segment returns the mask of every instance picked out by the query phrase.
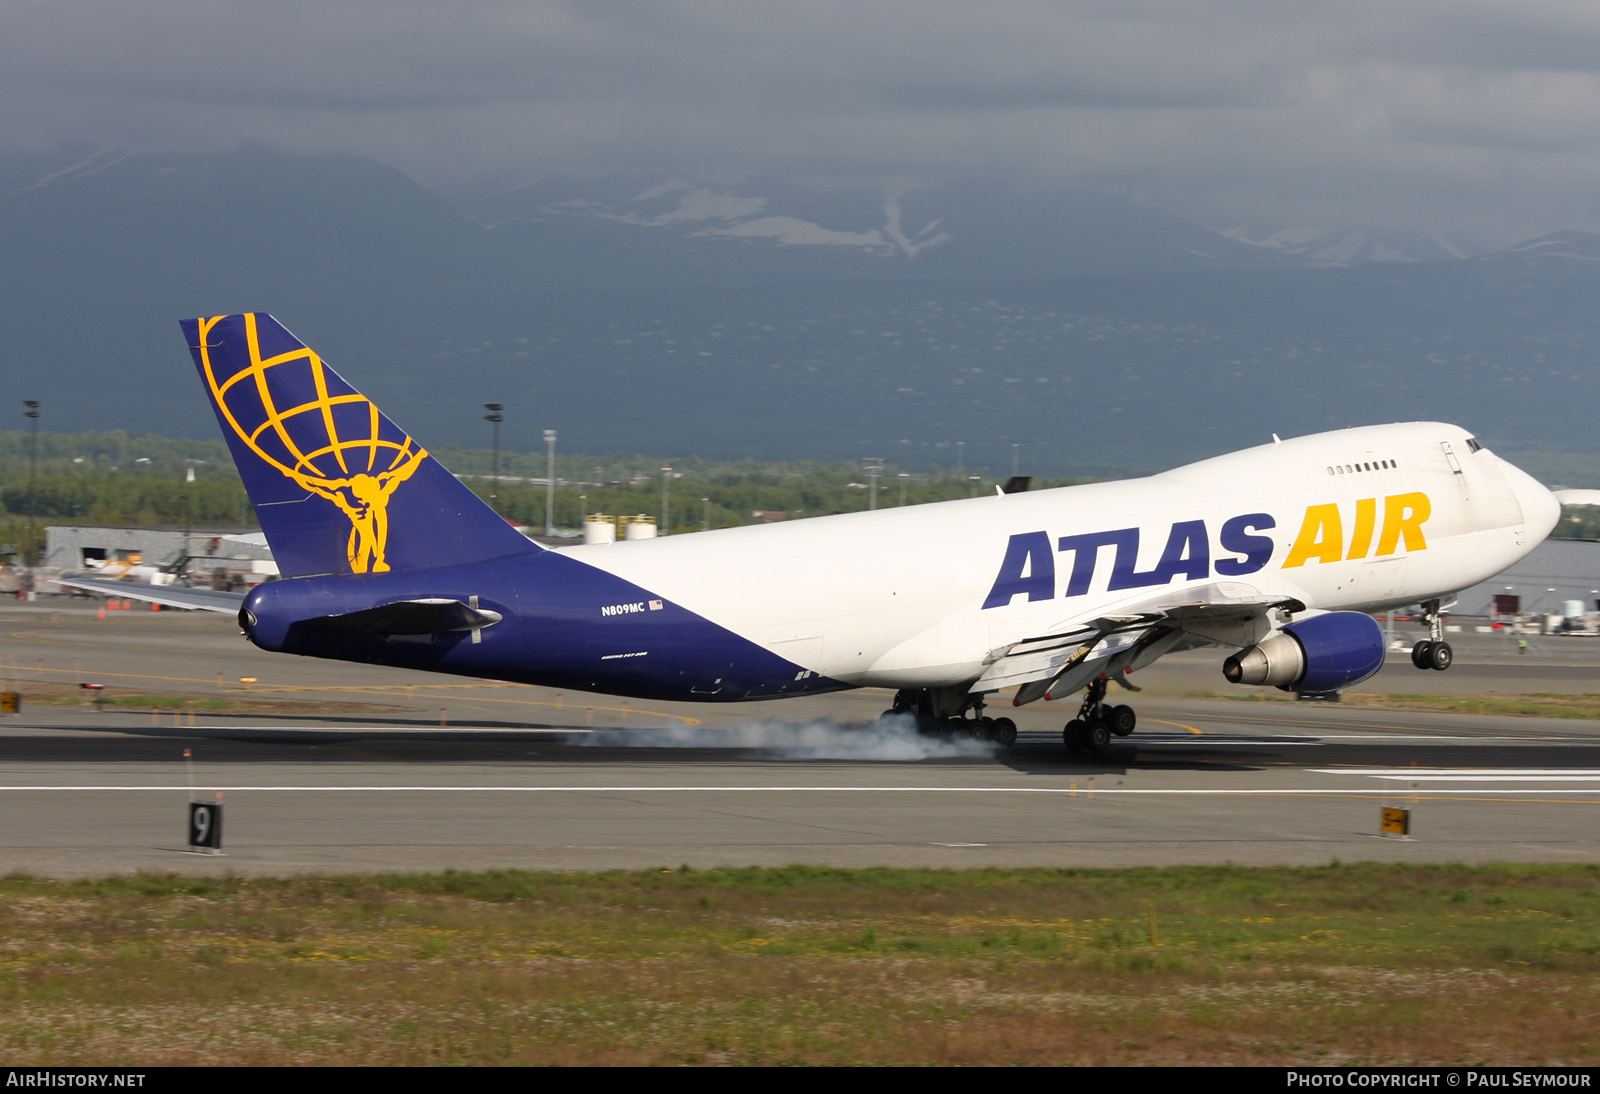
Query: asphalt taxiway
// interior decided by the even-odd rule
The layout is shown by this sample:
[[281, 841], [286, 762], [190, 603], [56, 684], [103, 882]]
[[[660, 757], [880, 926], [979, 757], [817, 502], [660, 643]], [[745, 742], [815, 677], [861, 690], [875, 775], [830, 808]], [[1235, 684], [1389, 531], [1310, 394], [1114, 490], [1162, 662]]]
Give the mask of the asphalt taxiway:
[[[0, 679], [23, 696], [22, 714], [0, 719], [0, 868], [67, 877], [141, 870], [224, 874], [518, 868], [586, 869], [732, 865], [1100, 866], [1216, 862], [1314, 864], [1332, 860], [1600, 862], [1600, 722], [1370, 710], [1339, 704], [1227, 700], [1215, 651], [1168, 659], [1141, 675], [1140, 730], [1094, 760], [1067, 755], [1058, 736], [1070, 703], [1035, 704], [1014, 713], [1023, 735], [1011, 751], [872, 728], [888, 696], [868, 691], [759, 704], [663, 705], [267, 654], [248, 646], [224, 617], [31, 605], [0, 608]], [[1452, 634], [1459, 656], [1451, 673], [1419, 673], [1399, 656], [1368, 689], [1463, 694], [1599, 691], [1600, 639], [1542, 639], [1525, 655], [1500, 635]], [[185, 696], [233, 705], [191, 712], [30, 701], [29, 695]], [[183, 847], [188, 801], [224, 800], [224, 854], [195, 854]], [[1411, 838], [1381, 835], [1378, 812], [1386, 805], [1411, 809]]]

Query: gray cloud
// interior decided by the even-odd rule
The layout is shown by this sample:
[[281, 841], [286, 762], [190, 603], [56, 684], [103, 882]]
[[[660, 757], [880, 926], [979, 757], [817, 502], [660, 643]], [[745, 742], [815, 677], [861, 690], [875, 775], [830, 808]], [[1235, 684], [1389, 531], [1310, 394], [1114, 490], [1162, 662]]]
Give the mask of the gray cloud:
[[1464, 231], [1508, 239], [1563, 227], [1600, 228], [1591, 192], [1600, 151], [1600, 8], [1571, 0], [1288, 3], [1255, 0], [961, 3], [948, 1], [783, 4], [643, 0], [406, 2], [224, 4], [169, 0], [122, 3], [50, 0], [10, 4], [0, 51], [0, 148], [39, 148], [70, 139], [143, 147], [210, 148], [255, 141], [299, 150], [360, 152], [389, 162], [433, 185], [460, 186], [477, 179], [616, 171], [836, 175], [848, 178], [1000, 174], [1121, 189], [1213, 223], [1260, 219]]

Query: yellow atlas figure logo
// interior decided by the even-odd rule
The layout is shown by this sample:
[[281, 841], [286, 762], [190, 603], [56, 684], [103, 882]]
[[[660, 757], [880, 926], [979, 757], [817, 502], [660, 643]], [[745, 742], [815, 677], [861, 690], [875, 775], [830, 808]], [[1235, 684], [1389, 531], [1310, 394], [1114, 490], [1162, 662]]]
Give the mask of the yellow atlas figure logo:
[[[224, 316], [198, 320], [203, 375], [216, 406], [234, 433], [255, 455], [306, 490], [334, 503], [351, 523], [346, 555], [353, 573], [388, 572], [386, 553], [389, 525], [386, 507], [395, 490], [414, 473], [427, 453], [380, 416], [372, 402], [340, 381], [312, 350], [303, 346], [277, 357], [262, 358], [254, 314], [244, 316], [250, 363], [219, 382], [210, 359], [207, 334]], [[329, 376], [333, 377], [341, 393], [329, 394]], [[281, 408], [276, 401], [286, 397], [296, 404]], [[282, 370], [269, 380], [273, 369]]]

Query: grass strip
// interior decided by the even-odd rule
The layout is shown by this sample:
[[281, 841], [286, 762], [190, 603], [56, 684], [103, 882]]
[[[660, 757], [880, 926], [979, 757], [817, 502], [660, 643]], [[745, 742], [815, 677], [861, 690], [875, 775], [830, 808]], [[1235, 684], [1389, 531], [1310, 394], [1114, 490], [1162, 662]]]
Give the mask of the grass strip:
[[142, 710], [189, 711], [229, 714], [377, 714], [415, 709], [386, 704], [338, 701], [321, 698], [278, 698], [265, 694], [252, 694], [234, 687], [225, 693], [169, 695], [125, 692], [111, 689], [93, 690], [57, 681], [30, 681], [7, 683], [1, 690], [14, 690], [20, 693], [24, 707], [36, 704]]
[[1600, 866], [1332, 864], [1324, 867], [1008, 870], [671, 869], [590, 874], [500, 872], [222, 880], [145, 876], [72, 882], [13, 875], [0, 880], [0, 1054], [15, 1064], [1050, 1064], [1595, 1064], [1600, 1053]]

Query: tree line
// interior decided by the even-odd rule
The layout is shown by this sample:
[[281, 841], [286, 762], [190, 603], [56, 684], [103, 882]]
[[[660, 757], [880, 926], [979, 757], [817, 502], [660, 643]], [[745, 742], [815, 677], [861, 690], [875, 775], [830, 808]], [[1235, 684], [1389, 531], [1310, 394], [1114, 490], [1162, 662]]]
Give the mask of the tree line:
[[[256, 519], [225, 443], [134, 435], [121, 431], [70, 434], [40, 432], [31, 475], [27, 431], [0, 431], [0, 544], [25, 545], [30, 508], [42, 543], [44, 524], [254, 526]], [[790, 519], [866, 510], [872, 502], [871, 483], [862, 466], [846, 461], [712, 461], [690, 456], [666, 460], [626, 454], [565, 454], [557, 457], [553, 513], [556, 527], [577, 529], [587, 514], [663, 516], [663, 480], [670, 533], [757, 523], [779, 513]], [[447, 446], [433, 453], [471, 489], [507, 518], [542, 530], [546, 506], [546, 453], [499, 453], [499, 480], [494, 477], [495, 453]], [[877, 507], [919, 504], [993, 492], [1000, 479], [931, 466], [914, 471], [888, 463], [877, 483]], [[1035, 487], [1068, 484], [1073, 479], [1036, 480]]]

